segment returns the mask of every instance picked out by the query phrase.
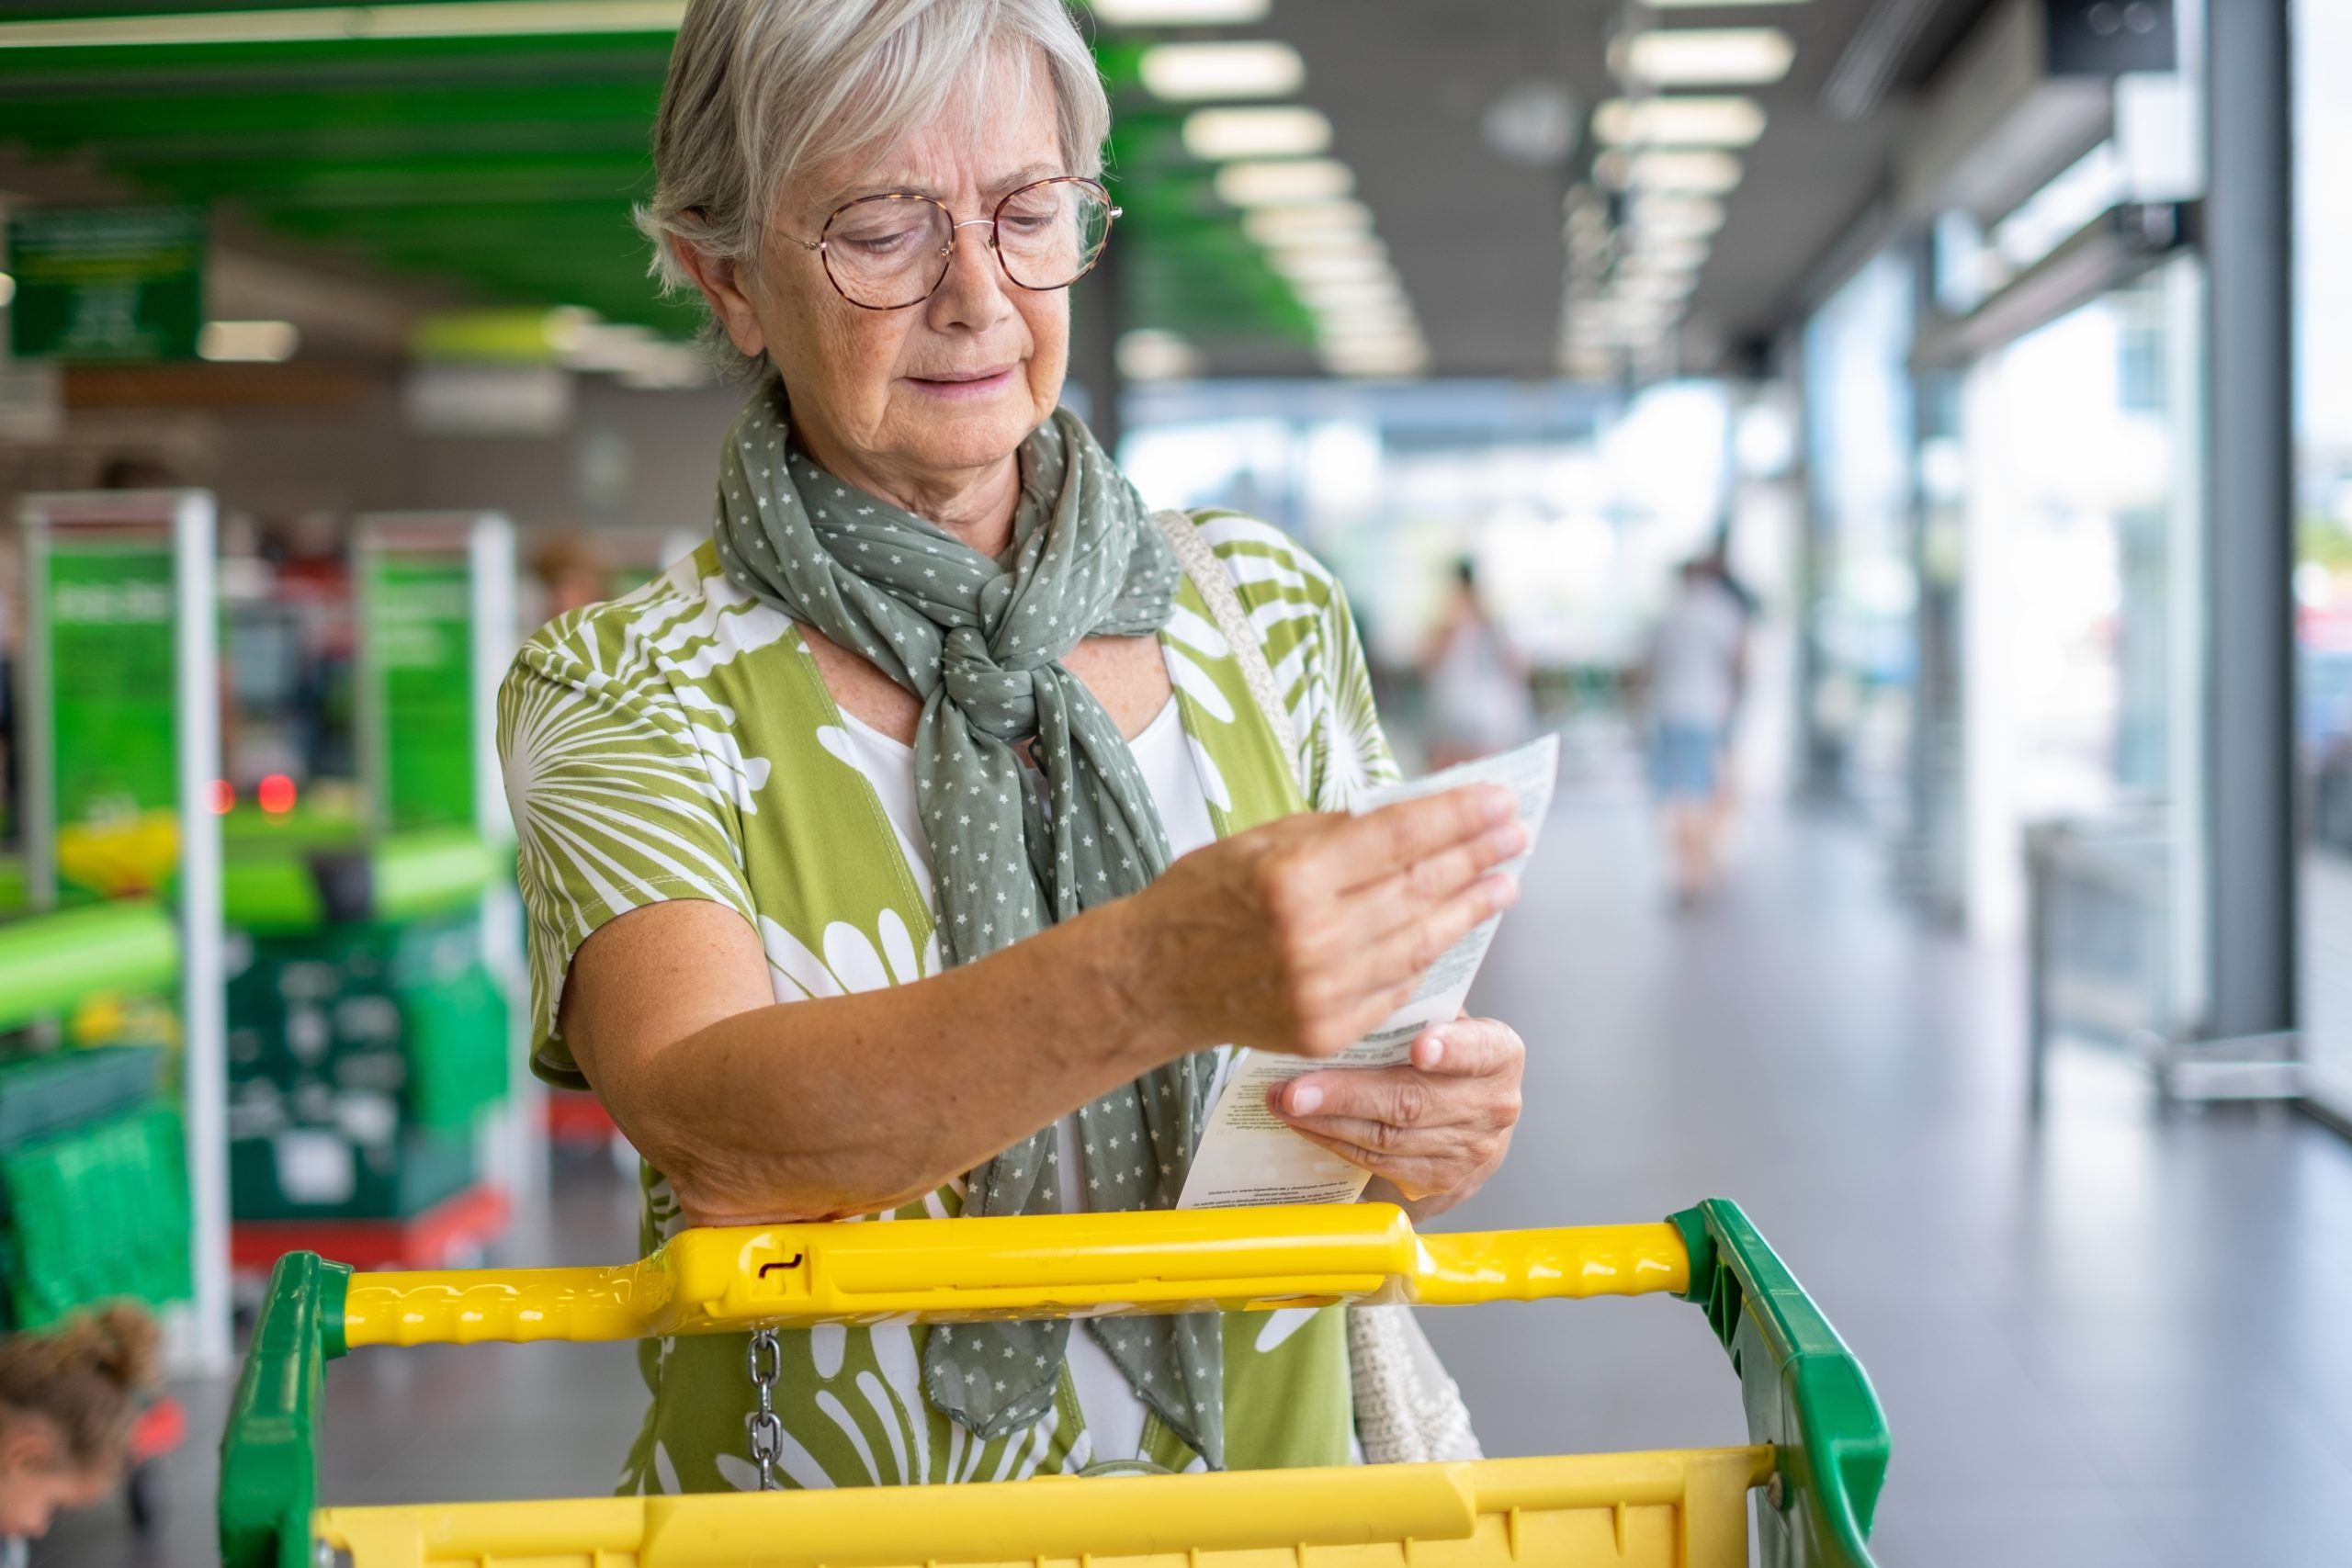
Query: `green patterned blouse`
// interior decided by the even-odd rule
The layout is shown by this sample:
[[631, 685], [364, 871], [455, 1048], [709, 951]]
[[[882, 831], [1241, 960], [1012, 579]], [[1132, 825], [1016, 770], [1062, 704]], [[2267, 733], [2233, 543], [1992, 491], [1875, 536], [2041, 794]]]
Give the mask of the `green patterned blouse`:
[[[552, 1083], [586, 1087], [555, 1022], [571, 957], [591, 932], [614, 917], [664, 898], [699, 898], [734, 907], [759, 934], [779, 1002], [919, 980], [939, 969], [928, 874], [898, 836], [794, 622], [726, 581], [708, 543], [641, 590], [552, 621], [525, 645], [500, 694], [499, 731], [529, 920], [535, 1068]], [[792, 1487], [995, 1480], [1082, 1469], [1096, 1457], [1066, 1368], [1053, 1409], [1031, 1427], [984, 1444], [926, 1403], [921, 1375], [925, 1328], [890, 1325], [786, 1333], [775, 1404], [786, 1431], [781, 1478]], [[1395, 776], [1344, 594], [1324, 568], [1277, 529], [1233, 513], [1203, 512], [1193, 519], [1234, 579], [1284, 694], [1317, 807], [1340, 808], [1363, 783]], [[1230, 1315], [1226, 1326], [1226, 1428], [1232, 1468], [1336, 1463], [1348, 1458], [1351, 1407], [1343, 1324], [1336, 1309]], [[1160, 640], [1213, 823], [1221, 837], [1301, 808], [1297, 773], [1250, 697], [1240, 668], [1189, 581]], [[639, 1354], [652, 1403], [619, 1484], [630, 1494], [756, 1488], [744, 1423], [752, 1403], [741, 1335], [648, 1340]], [[642, 1244], [649, 1251], [684, 1223], [661, 1172], [642, 1166]], [[1154, 1417], [1146, 1423], [1143, 1454], [1172, 1470], [1201, 1461]], [[872, 1222], [957, 1213], [960, 1179]]]

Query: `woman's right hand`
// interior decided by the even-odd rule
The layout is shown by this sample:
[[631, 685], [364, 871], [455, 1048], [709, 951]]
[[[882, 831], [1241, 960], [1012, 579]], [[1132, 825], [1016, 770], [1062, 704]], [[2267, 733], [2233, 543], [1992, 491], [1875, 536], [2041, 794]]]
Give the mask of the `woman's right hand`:
[[1223, 1042], [1316, 1057], [1332, 1056], [1353, 1043], [1409, 998], [1422, 972], [1467, 932], [1516, 900], [1516, 879], [1494, 870], [1527, 847], [1509, 790], [1479, 784], [1392, 805], [1360, 817], [1305, 813], [1251, 829], [1183, 856], [1142, 893], [1115, 906], [1139, 1029], [1183, 1052]]

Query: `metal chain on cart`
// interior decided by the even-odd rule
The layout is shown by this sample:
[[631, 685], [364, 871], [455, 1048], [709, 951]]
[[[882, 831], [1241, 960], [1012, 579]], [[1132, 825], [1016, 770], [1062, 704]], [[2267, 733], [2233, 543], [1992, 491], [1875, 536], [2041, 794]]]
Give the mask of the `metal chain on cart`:
[[751, 1455], [759, 1472], [761, 1491], [777, 1490], [775, 1467], [782, 1448], [781, 1422], [772, 1408], [772, 1394], [781, 1371], [781, 1348], [775, 1331], [763, 1329], [751, 1336], [747, 1349], [747, 1367], [757, 1398], [757, 1409], [746, 1417]]

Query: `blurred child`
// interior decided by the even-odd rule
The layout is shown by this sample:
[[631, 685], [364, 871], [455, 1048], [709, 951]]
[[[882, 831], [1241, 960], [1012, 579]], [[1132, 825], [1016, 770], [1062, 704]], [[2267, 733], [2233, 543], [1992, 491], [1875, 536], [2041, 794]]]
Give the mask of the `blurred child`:
[[0, 1565], [22, 1560], [23, 1541], [44, 1535], [58, 1509], [84, 1506], [100, 1498], [123, 1480], [140, 1395], [157, 1380], [158, 1336], [154, 1322], [137, 1307], [119, 1305], [74, 1317], [52, 1329], [0, 1337]]

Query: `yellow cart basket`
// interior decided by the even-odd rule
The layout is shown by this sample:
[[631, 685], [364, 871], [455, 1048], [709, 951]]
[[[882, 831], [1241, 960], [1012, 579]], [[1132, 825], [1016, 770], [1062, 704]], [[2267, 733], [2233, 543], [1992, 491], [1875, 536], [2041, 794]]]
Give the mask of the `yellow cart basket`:
[[[1714, 1199], [1658, 1224], [1419, 1236], [1399, 1209], [1377, 1204], [742, 1227], [686, 1232], [648, 1258], [626, 1267], [363, 1274], [300, 1252], [277, 1265], [223, 1438], [219, 1522], [224, 1568], [1498, 1568], [1511, 1564], [1745, 1568], [1751, 1521], [1766, 1568], [1871, 1568], [1866, 1537], [1888, 1458], [1888, 1433], [1863, 1370], [1737, 1207]], [[1039, 1478], [995, 1484], [358, 1507], [316, 1507], [323, 1364], [358, 1346], [620, 1338], [912, 1318], [925, 1323], [1403, 1301], [1430, 1305], [1656, 1293], [1699, 1303], [1742, 1382], [1749, 1443], [1727, 1449], [1204, 1474]]]

